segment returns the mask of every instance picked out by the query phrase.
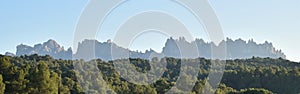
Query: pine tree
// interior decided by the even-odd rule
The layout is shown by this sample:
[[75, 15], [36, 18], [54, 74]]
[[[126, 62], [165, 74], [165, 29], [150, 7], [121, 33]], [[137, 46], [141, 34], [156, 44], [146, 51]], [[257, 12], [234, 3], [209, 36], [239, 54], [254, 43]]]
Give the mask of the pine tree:
[[11, 60], [7, 57], [1, 57], [0, 60], [0, 74], [3, 74], [8, 73], [11, 66], [11, 64], [9, 60]]
[[3, 94], [4, 94], [5, 90], [5, 83], [3, 83], [3, 79], [1, 73], [0, 76], [0, 93]]
[[44, 62], [40, 62], [39, 65], [31, 70], [30, 75], [30, 84], [29, 93], [40, 94], [57, 94], [58, 92], [58, 80], [57, 82], [58, 77], [56, 73], [50, 71], [47, 64]]

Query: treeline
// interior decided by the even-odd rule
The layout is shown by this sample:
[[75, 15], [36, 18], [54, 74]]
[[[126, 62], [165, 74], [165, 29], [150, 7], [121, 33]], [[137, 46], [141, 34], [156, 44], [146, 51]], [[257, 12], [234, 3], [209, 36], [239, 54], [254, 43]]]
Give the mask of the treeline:
[[[109, 93], [128, 94], [162, 94], [167, 92], [175, 85], [181, 83], [176, 83], [181, 69], [181, 63], [201, 63], [199, 74], [197, 77], [197, 81], [195, 85], [192, 89], [191, 94], [202, 94], [204, 90], [205, 85], [212, 61], [204, 58], [190, 59], [163, 58], [162, 60], [156, 60], [130, 59], [129, 62], [138, 72], [146, 72], [151, 69], [150, 63], [159, 63], [166, 62], [167, 67], [161, 78], [151, 85], [137, 85], [129, 82], [122, 78], [115, 69], [114, 63], [121, 63], [127, 60], [104, 61], [100, 60], [93, 60], [85, 63], [83, 60], [58, 60], [48, 56], [39, 56], [37, 55], [14, 57], [0, 55], [0, 93], [11, 94], [92, 94], [96, 93], [101, 94]], [[218, 94], [269, 94], [273, 93], [284, 94], [295, 94], [300, 93], [300, 64], [279, 58], [280, 59], [262, 58], [253, 58], [249, 59], [227, 60], [224, 75], [218, 88], [215, 93]], [[182, 93], [180, 90], [173, 93]], [[127, 71], [124, 69], [125, 72], [130, 72], [132, 71]]]

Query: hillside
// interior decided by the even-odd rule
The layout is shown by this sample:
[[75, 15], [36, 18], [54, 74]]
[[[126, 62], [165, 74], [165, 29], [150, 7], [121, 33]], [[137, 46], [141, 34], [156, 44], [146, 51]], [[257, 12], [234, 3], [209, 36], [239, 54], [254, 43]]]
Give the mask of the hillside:
[[[212, 62], [211, 60], [202, 58], [181, 60], [173, 58], [163, 58], [161, 62], [167, 62], [167, 69], [161, 79], [150, 85], [136, 85], [128, 82], [119, 75], [114, 68], [113, 63], [120, 62], [124, 62], [127, 60], [119, 60], [107, 62], [99, 59], [91, 62], [64, 60], [56, 60], [49, 56], [43, 56], [33, 55], [29, 56], [13, 57], [0, 55], [0, 73], [2, 77], [0, 75], [0, 92], [9, 94], [24, 93], [32, 93], [37, 94], [41, 93], [46, 94], [58, 94], [56, 93], [66, 94], [73, 93], [71, 94], [96, 93], [107, 93], [112, 91], [100, 86], [104, 85], [111, 89], [117, 93], [128, 94], [135, 93], [142, 94], [140, 93], [151, 94], [161, 94], [167, 91], [176, 84], [176, 80], [180, 70], [180, 64], [189, 62], [196, 63], [200, 63], [201, 65], [199, 73], [197, 77], [197, 81], [191, 93], [200, 94], [203, 90], [204, 84], [207, 79], [208, 71]], [[253, 58], [248, 59], [227, 60], [226, 69], [220, 85], [215, 94], [270, 94], [271, 92], [281, 94], [295, 94], [300, 93], [300, 63], [292, 62], [281, 58], [277, 59], [265, 58]], [[141, 72], [145, 72], [151, 68], [148, 64], [156, 62], [140, 59], [130, 59], [130, 64], [136, 66], [134, 68]], [[75, 70], [73, 64], [83, 64]], [[88, 70], [94, 70], [95, 68], [100, 72], [90, 71]], [[96, 75], [102, 75], [101, 79]], [[105, 83], [101, 82], [102, 77]], [[181, 93], [180, 89], [177, 93]], [[78, 75], [79, 72], [82, 75]]]

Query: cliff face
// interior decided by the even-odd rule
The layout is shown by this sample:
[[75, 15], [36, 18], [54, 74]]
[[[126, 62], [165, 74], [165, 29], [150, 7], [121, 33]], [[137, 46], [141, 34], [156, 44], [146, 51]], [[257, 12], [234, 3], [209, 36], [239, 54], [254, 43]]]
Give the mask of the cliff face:
[[116, 59], [129, 58], [127, 57], [134, 58], [138, 58], [147, 59], [153, 55], [159, 54], [153, 50], [147, 51], [144, 53], [136, 51], [132, 51], [128, 49], [120, 47], [113, 43], [109, 41], [107, 42], [99, 42], [96, 40], [85, 40], [78, 44], [78, 48], [76, 53], [74, 56], [75, 59], [80, 59], [89, 60], [97, 58], [99, 59], [108, 60]]
[[266, 42], [262, 44], [258, 44], [252, 40], [250, 40], [247, 42], [243, 40], [239, 39], [234, 41], [230, 39], [227, 39], [226, 44], [227, 42], [227, 49], [228, 53], [227, 54], [228, 58], [238, 59], [243, 58], [249, 58], [253, 56], [260, 57], [264, 57], [277, 58], [281, 57], [282, 58], [286, 58], [286, 55], [280, 50], [276, 50], [272, 43]]
[[[227, 41], [223, 41], [219, 44], [223, 44], [226, 43], [226, 47], [227, 51], [226, 58], [229, 59], [237, 59], [250, 58], [254, 56], [257, 57], [264, 57], [277, 58], [281, 57], [282, 58], [286, 58], [285, 54], [280, 50], [276, 50], [275, 47], [273, 47], [272, 43], [266, 42], [262, 44], [258, 44], [252, 40], [250, 40], [247, 42], [243, 40], [240, 39], [236, 40], [227, 39]], [[195, 51], [193, 47], [196, 47], [200, 57], [209, 58], [211, 58], [211, 53], [213, 47], [216, 51], [222, 47], [218, 46], [217, 46], [213, 43], [209, 43], [205, 42], [201, 39], [195, 39], [197, 40], [190, 42], [192, 43], [187, 42], [184, 38], [180, 38], [179, 40], [175, 40], [171, 38], [169, 39], [168, 39], [166, 43], [162, 53], [167, 56], [173, 57], [177, 57], [181, 54], [183, 54], [179, 52], [191, 52]], [[189, 57], [192, 58], [194, 57]]]
[[[131, 58], [135, 58], [150, 59], [154, 57], [160, 57], [158, 58], [164, 57], [187, 58], [196, 58], [198, 57], [211, 58], [212, 47], [215, 51], [223, 47], [218, 46], [213, 43], [208, 43], [201, 39], [197, 39], [191, 42], [187, 42], [184, 38], [177, 39], [169, 38], [166, 43], [161, 54], [151, 49], [145, 52], [132, 51], [128, 49], [119, 46], [110, 41], [104, 42], [99, 42], [96, 40], [85, 40], [78, 44], [78, 48], [76, 53], [74, 55], [73, 59], [82, 59], [89, 60], [97, 58], [97, 59], [110, 60], [114, 59]], [[227, 53], [226, 56], [227, 59], [239, 59], [255, 57], [286, 58], [285, 54], [280, 50], [276, 50], [272, 44], [273, 43], [266, 42], [262, 44], [258, 44], [252, 40], [249, 40], [248, 42], [241, 39], [235, 40], [227, 39], [226, 41], [222, 41], [220, 44], [226, 44]], [[72, 59], [72, 51], [70, 47], [67, 51], [52, 39], [42, 44], [38, 44], [33, 47], [28, 46], [22, 44], [17, 46], [17, 56], [24, 55], [38, 54], [41, 55], [49, 55], [57, 59]], [[224, 46], [226, 45], [221, 45]]]
[[17, 46], [17, 50], [16, 54], [17, 56], [26, 55], [38, 54], [41, 55], [49, 55], [55, 58], [56, 59], [72, 59], [72, 51], [70, 47], [68, 50], [64, 50], [64, 47], [61, 47], [56, 41], [49, 39], [51, 40], [47, 40], [49, 41], [42, 43], [44, 44], [40, 44], [34, 45], [34, 47], [29, 46], [25, 45], [22, 44]]

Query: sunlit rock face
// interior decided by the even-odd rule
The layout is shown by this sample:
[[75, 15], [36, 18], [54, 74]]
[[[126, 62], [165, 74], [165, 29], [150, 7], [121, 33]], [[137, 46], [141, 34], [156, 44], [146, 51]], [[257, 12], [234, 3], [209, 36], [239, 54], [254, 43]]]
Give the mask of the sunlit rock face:
[[51, 39], [47, 41], [42, 44], [37, 44], [32, 47], [30, 46], [24, 45], [22, 44], [17, 46], [17, 50], [16, 54], [17, 56], [26, 55], [38, 54], [39, 55], [49, 55], [55, 58], [56, 59], [72, 59], [72, 52], [71, 48], [70, 48], [66, 50], [62, 47], [55, 41]]

